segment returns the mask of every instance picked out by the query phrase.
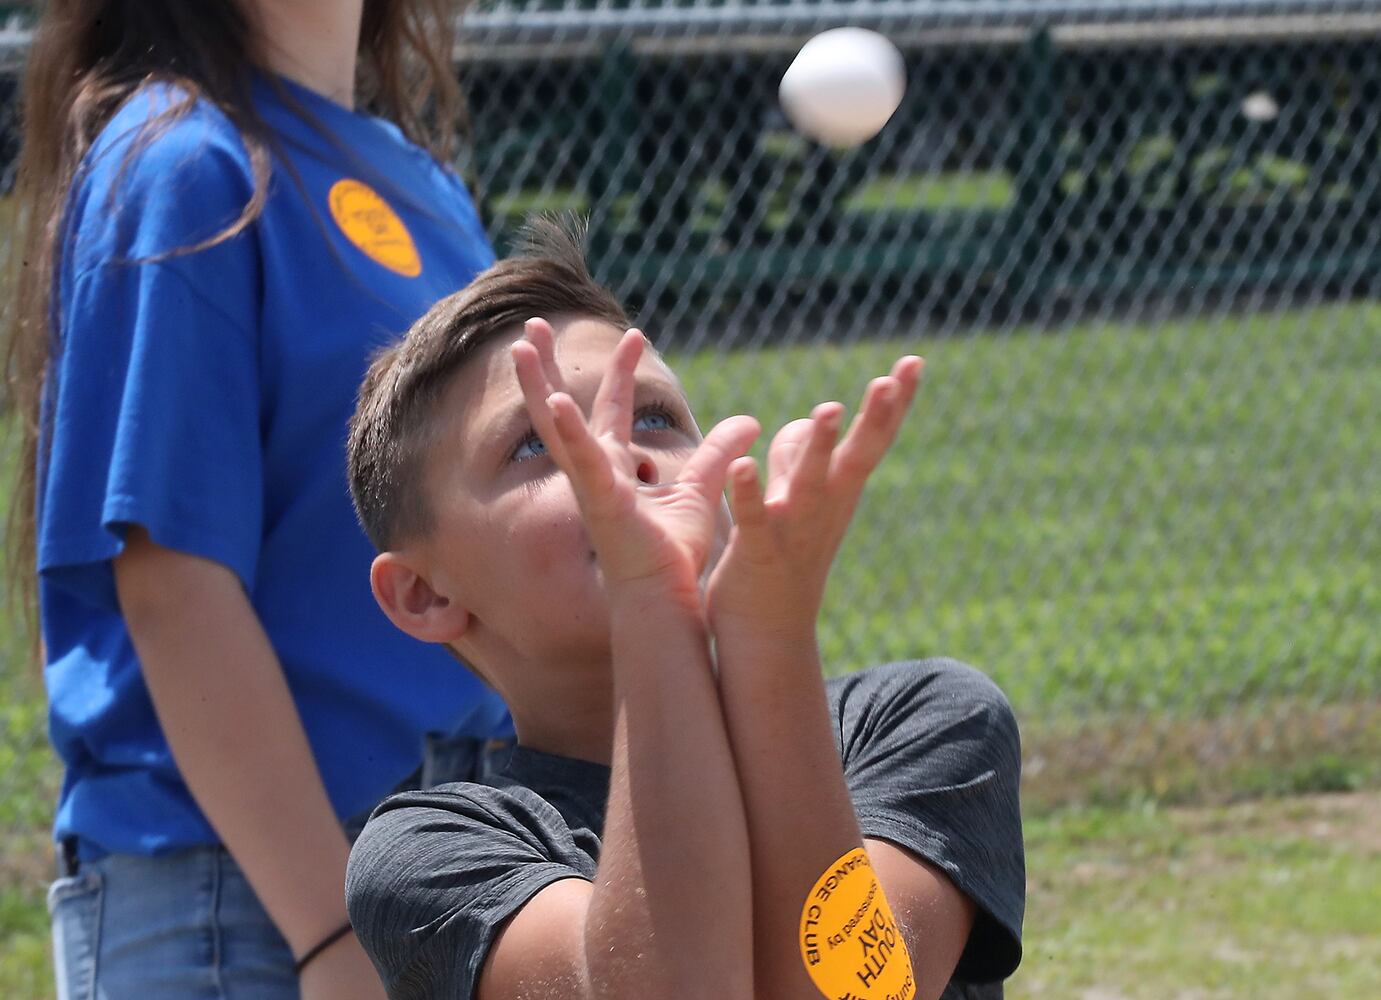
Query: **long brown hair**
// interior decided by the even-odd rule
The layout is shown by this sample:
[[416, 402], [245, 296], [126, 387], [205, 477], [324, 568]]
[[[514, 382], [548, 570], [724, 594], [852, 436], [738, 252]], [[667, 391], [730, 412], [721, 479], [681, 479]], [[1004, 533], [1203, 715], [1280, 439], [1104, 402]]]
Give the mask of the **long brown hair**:
[[[252, 13], [238, 0], [48, 0], [31, 42], [23, 88], [23, 146], [19, 160], [8, 276], [5, 361], [8, 392], [5, 402], [17, 417], [20, 445], [9, 518], [7, 557], [10, 589], [31, 625], [36, 623], [35, 529], [40, 396], [50, 357], [50, 299], [60, 251], [57, 241], [61, 217], [77, 167], [101, 129], [132, 94], [149, 83], [169, 82], [188, 97], [146, 126], [143, 142], [202, 99], [215, 104], [241, 132], [254, 176], [254, 193], [236, 221], [196, 249], [233, 237], [252, 223], [264, 209], [271, 170], [273, 139], [251, 103], [253, 69], [266, 66]], [[395, 121], [407, 136], [442, 158], [450, 156], [463, 111], [460, 90], [450, 64], [458, 3], [453, 0], [364, 0], [357, 66], [357, 106]]]

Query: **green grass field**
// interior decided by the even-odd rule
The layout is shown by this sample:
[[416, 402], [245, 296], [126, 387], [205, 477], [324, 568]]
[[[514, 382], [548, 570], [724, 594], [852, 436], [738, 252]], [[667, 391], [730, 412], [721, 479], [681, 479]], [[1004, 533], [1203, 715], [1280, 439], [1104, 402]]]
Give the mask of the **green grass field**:
[[1381, 795], [1374, 793], [1260, 801], [1227, 807], [1072, 811], [1028, 821], [1028, 909], [1023, 963], [1008, 989], [1009, 1000], [1107, 1000], [1359, 998], [1381, 996], [1381, 905], [1374, 888], [1381, 883]]
[[[1274, 314], [947, 337], [879, 335], [865, 344], [828, 345], [804, 317], [778, 333], [801, 346], [672, 357], [704, 422], [748, 410], [773, 427], [829, 397], [855, 403], [866, 381], [903, 352], [922, 352], [930, 364], [916, 411], [872, 486], [833, 579], [822, 638], [831, 673], [890, 658], [946, 653], [976, 663], [1001, 682], [1019, 711], [1027, 744], [1032, 843], [1032, 931], [1021, 996], [1114, 997], [1318, 995], [1308, 969], [1323, 940], [1344, 942], [1330, 960], [1345, 997], [1374, 993], [1375, 981], [1349, 966], [1350, 947], [1377, 967], [1375, 938], [1355, 943], [1363, 901], [1348, 894], [1381, 876], [1375, 854], [1328, 842], [1233, 839], [1211, 849], [1226, 862], [1176, 867], [1190, 833], [1137, 810], [1048, 814], [1050, 804], [1076, 798], [1145, 801], [1365, 785], [1381, 778], [1381, 563], [1380, 306], [1342, 305]], [[44, 833], [57, 778], [44, 746], [42, 697], [10, 639], [0, 678], [0, 997], [47, 996], [46, 933], [40, 886], [48, 871]], [[1235, 958], [1265, 927], [1282, 953], [1240, 969]], [[1301, 888], [1307, 889], [1308, 934], [1278, 932]], [[1217, 887], [1209, 908], [1184, 873]], [[1217, 940], [1238, 951], [1203, 957]]]
[[[973, 662], [997, 678], [1017, 706], [1028, 740], [1053, 767], [1039, 778], [1039, 798], [1062, 800], [1088, 777], [1099, 794], [1193, 795], [1212, 784], [1282, 790], [1315, 782], [1322, 760], [1333, 788], [1375, 779], [1381, 747], [1381, 522], [1381, 436], [1376, 433], [1381, 364], [1381, 307], [1340, 305], [1272, 314], [1178, 320], [1143, 326], [1110, 322], [1052, 334], [1033, 330], [932, 339], [920, 334], [840, 346], [816, 342], [807, 321], [785, 331], [800, 347], [674, 359], [704, 417], [750, 409], [772, 427], [831, 396], [855, 403], [867, 379], [905, 350], [923, 353], [929, 364], [915, 413], [874, 481], [834, 575], [821, 632], [828, 668], [839, 673], [881, 659], [945, 653]], [[1109, 735], [1092, 760], [1069, 760], [1067, 733], [1101, 729]], [[1201, 738], [1164, 725], [1167, 719], [1218, 720]]]
[[1171, 322], [1152, 327], [1107, 324], [1052, 335], [1028, 332], [929, 340], [923, 335], [843, 346], [813, 343], [808, 325], [788, 331], [808, 343], [787, 349], [674, 358], [695, 403], [712, 418], [747, 408], [773, 427], [826, 397], [856, 401], [866, 380], [904, 350], [924, 353], [929, 365], [915, 412], [873, 483], [834, 577], [822, 637], [833, 669], [843, 671], [883, 657], [944, 653], [971, 660], [997, 677], [1019, 707], [1044, 717], [1109, 712], [1211, 712], [1274, 696], [1344, 700], [1381, 694], [1381, 573], [1381, 518], [1381, 436], [1376, 433], [1381, 364], [1381, 308], [1341, 306], [1269, 316]]

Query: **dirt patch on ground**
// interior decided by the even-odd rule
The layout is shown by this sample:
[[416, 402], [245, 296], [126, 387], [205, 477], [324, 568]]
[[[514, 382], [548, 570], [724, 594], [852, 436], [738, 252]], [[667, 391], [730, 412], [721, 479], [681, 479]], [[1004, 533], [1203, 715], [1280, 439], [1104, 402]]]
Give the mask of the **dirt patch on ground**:
[[1166, 802], [1228, 802], [1245, 795], [1320, 791], [1352, 787], [1351, 778], [1328, 773], [1337, 768], [1372, 775], [1375, 769], [1364, 766], [1381, 758], [1381, 699], [1347, 704], [1313, 704], [1306, 701], [1284, 701], [1211, 718], [1184, 718], [1173, 716], [1109, 716], [1024, 724], [1022, 794], [1024, 806], [1039, 811], [1092, 803], [1115, 804], [1140, 797]]
[[1068, 854], [1059, 869], [1029, 872], [1029, 889], [1034, 894], [1046, 892], [1064, 895], [1092, 886], [1130, 884], [1150, 869], [1181, 879], [1210, 875], [1221, 868], [1243, 863], [1275, 845], [1280, 847], [1305, 841], [1331, 853], [1340, 852], [1360, 858], [1381, 857], [1381, 789], [1349, 793], [1314, 794], [1246, 801], [1234, 804], [1186, 806], [1159, 809], [1128, 832], [1118, 826], [1079, 840], [1082, 846]]
[[1177, 808], [1168, 811], [1181, 831], [1190, 835], [1245, 830], [1257, 833], [1309, 839], [1374, 855], [1381, 855], [1381, 790], [1350, 793], [1301, 795], [1287, 798], [1245, 802], [1217, 808]]

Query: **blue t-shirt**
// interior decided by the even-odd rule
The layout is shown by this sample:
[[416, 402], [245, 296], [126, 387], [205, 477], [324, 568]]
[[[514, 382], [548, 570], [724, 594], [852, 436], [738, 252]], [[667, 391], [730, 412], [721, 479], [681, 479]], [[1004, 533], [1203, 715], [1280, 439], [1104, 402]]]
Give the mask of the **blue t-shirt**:
[[255, 105], [276, 139], [272, 180], [264, 213], [241, 234], [195, 253], [158, 257], [213, 237], [239, 217], [255, 188], [249, 158], [234, 126], [205, 101], [140, 141], [142, 127], [183, 96], [165, 87], [145, 88], [116, 113], [83, 162], [66, 207], [54, 301], [53, 361], [45, 390], [37, 557], [52, 741], [67, 766], [56, 821], [56, 836], [76, 835], [86, 858], [106, 852], [153, 854], [218, 840], [174, 766], [118, 607], [111, 564], [129, 524], [141, 525], [158, 544], [222, 563], [240, 579], [280, 659], [332, 803], [342, 818], [369, 807], [418, 766], [425, 733], [506, 736], [512, 729], [502, 702], [440, 647], [423, 645], [396, 630], [374, 603], [367, 578], [373, 550], [355, 520], [345, 477], [345, 430], [368, 359], [441, 297], [455, 291], [494, 259], [471, 199], [457, 176], [381, 119], [349, 111], [299, 86], [256, 80]]

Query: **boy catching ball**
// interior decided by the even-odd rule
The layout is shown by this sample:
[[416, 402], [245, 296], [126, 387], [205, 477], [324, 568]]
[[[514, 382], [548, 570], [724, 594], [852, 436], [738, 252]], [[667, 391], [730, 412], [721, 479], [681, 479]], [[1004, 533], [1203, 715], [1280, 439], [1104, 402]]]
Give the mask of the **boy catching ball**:
[[446, 645], [508, 701], [519, 739], [510, 760], [478, 781], [395, 795], [377, 808], [352, 853], [346, 891], [354, 925], [394, 998], [721, 1000], [994, 997], [1019, 961], [1024, 872], [1018, 801], [1019, 743], [1010, 707], [983, 674], [949, 660], [894, 664], [823, 682], [815, 629], [829, 569], [868, 476], [890, 447], [920, 381], [921, 359], [906, 356], [870, 385], [851, 425], [839, 403], [825, 403], [772, 437], [764, 477], [746, 452], [760, 431], [752, 417], [732, 416], [702, 436], [679, 380], [588, 273], [575, 240], [550, 226], [533, 254], [500, 262], [433, 309], [369, 370], [349, 438], [350, 483], [361, 521], [380, 552], [371, 571], [374, 595], [393, 623], [418, 639]]

